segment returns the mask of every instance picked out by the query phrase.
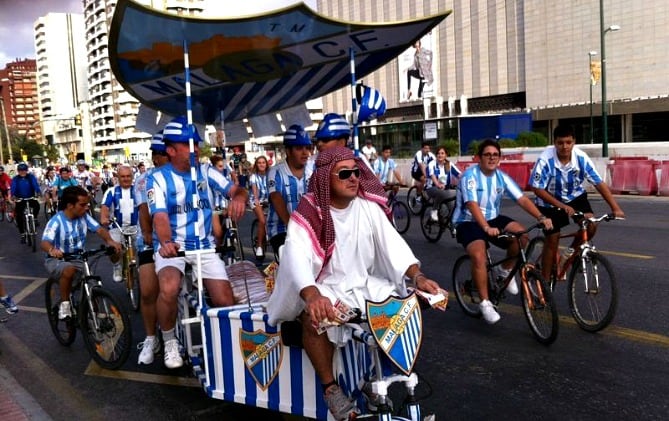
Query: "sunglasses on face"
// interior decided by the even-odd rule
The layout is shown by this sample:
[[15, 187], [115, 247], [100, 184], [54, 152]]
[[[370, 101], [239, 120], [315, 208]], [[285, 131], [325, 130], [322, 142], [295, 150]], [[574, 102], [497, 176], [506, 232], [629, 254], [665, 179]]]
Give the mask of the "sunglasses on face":
[[354, 168], [352, 169], [342, 169], [335, 173], [338, 176], [339, 180], [345, 180], [349, 179], [353, 174], [357, 178], [359, 178], [360, 174], [360, 169], [358, 168]]

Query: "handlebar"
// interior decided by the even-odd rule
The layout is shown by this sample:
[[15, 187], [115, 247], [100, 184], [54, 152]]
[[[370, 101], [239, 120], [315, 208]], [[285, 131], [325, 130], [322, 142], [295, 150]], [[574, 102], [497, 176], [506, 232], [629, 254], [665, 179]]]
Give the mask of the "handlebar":
[[535, 229], [543, 228], [544, 227], [543, 223], [539, 222], [530, 226], [530, 227], [523, 231], [514, 232], [508, 231], [503, 231], [503, 232], [499, 234], [497, 238], [508, 239], [514, 238], [518, 238], [525, 234], [527, 234]]
[[114, 255], [115, 251], [114, 247], [102, 245], [98, 249], [78, 250], [73, 251], [75, 252], [63, 253], [62, 260], [66, 261], [77, 260], [83, 260], [101, 253], [103, 253], [106, 255]]
[[585, 214], [582, 212], [577, 212], [571, 217], [578, 223], [584, 221], [587, 223], [593, 223], [595, 224], [605, 220], [607, 222], [613, 220], [624, 220], [627, 218], [621, 218], [617, 217], [613, 214], [604, 214], [598, 217], [593, 216], [589, 218], [585, 218]]
[[229, 247], [222, 245], [220, 245], [213, 248], [194, 250], [179, 250], [176, 257], [182, 257], [195, 255], [199, 254], [222, 253], [233, 251], [236, 249], [233, 247]]
[[24, 198], [13, 197], [12, 200], [17, 203], [25, 201], [36, 200], [38, 200], [38, 197]]

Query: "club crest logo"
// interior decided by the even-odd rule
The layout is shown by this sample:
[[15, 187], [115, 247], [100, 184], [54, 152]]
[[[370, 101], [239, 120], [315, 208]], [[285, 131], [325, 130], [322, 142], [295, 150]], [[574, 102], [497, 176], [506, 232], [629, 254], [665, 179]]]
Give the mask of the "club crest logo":
[[239, 343], [246, 367], [258, 386], [264, 391], [268, 388], [278, 373], [281, 363], [283, 354], [283, 350], [279, 333], [269, 334], [261, 330], [250, 332], [240, 329], [240, 339]]
[[412, 294], [403, 299], [391, 297], [381, 303], [376, 303], [368, 301], [366, 305], [369, 324], [376, 342], [392, 362], [406, 375], [410, 374], [416, 361], [422, 338], [422, 315], [416, 295]]

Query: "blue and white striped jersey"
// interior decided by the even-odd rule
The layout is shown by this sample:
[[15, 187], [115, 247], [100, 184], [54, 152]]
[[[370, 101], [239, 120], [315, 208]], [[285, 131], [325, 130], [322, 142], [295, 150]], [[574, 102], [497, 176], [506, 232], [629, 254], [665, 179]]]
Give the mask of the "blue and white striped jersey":
[[374, 172], [380, 179], [381, 183], [385, 184], [389, 182], [389, 178], [390, 176], [396, 168], [396, 164], [394, 160], [390, 158], [385, 162], [381, 156], [374, 161]]
[[431, 161], [436, 160], [436, 156], [431, 152], [426, 153], [428, 154], [423, 154], [422, 149], [415, 154], [412, 164], [411, 171], [416, 173], [419, 169], [419, 164], [422, 163], [427, 167]]
[[110, 188], [106, 191], [101, 203], [101, 205], [107, 206], [113, 214], [120, 226], [124, 227], [138, 224], [138, 203], [136, 199], [136, 195], [133, 187], [124, 189], [117, 185]]
[[[183, 173], [177, 172], [170, 162], [156, 170], [147, 177], [147, 201], [151, 215], [159, 213], [168, 213], [172, 235], [172, 241], [179, 243], [182, 250], [193, 250], [211, 248], [215, 246], [214, 238], [212, 232], [213, 196], [216, 191], [228, 197], [232, 184], [228, 182], [221, 173], [208, 165], [200, 165], [197, 169], [196, 193], [192, 189], [192, 180], [190, 171]], [[156, 251], [161, 247], [154, 231], [154, 244]], [[193, 205], [193, 196], [194, 192], [198, 198], [197, 209]]]
[[76, 251], [84, 250], [86, 243], [86, 238], [87, 230], [96, 233], [101, 226], [88, 212], [82, 217], [72, 220], [65, 215], [63, 211], [59, 211], [50, 219], [45, 227], [42, 238], [43, 241], [47, 241], [51, 243], [57, 248], [61, 250], [65, 253], [72, 253]]
[[[267, 174], [260, 174], [252, 173], [249, 179], [249, 186], [256, 186], [258, 191], [258, 202], [267, 201], [269, 194], [267, 184]], [[254, 202], [255, 198], [253, 195], [253, 189], [249, 187], [249, 199], [250, 203]]]
[[452, 163], [450, 163], [450, 170], [446, 170], [445, 165], [439, 165], [437, 159], [429, 163], [427, 167], [427, 179], [426, 188], [430, 188], [433, 187], [432, 175], [435, 175], [438, 180], [442, 183], [448, 185], [454, 185], [455, 179], [459, 177], [462, 172]]
[[[291, 214], [296, 209], [300, 199], [307, 192], [308, 180], [305, 174], [302, 178], [298, 178], [293, 175], [288, 166], [286, 160], [270, 168], [267, 179], [268, 191], [269, 194], [276, 192], [280, 193], [285, 202], [288, 213]], [[270, 200], [267, 222], [267, 232], [270, 239], [277, 234], [286, 232], [286, 226], [279, 217]]]
[[[530, 182], [531, 187], [545, 190], [561, 202], [567, 203], [586, 192], [583, 185], [586, 180], [596, 186], [603, 181], [589, 156], [575, 147], [572, 151], [571, 161], [565, 165], [560, 163], [554, 146], [549, 146], [538, 158], [532, 171]], [[551, 206], [536, 196], [535, 203], [539, 206]]]
[[523, 192], [517, 184], [509, 175], [498, 169], [491, 176], [486, 176], [481, 170], [479, 165], [473, 165], [466, 170], [462, 175], [458, 184], [457, 191], [456, 207], [452, 219], [454, 224], [470, 221], [474, 221], [471, 213], [466, 206], [466, 202], [476, 202], [479, 206], [486, 220], [491, 220], [499, 216], [501, 201], [505, 193], [510, 198], [516, 201], [523, 196]]

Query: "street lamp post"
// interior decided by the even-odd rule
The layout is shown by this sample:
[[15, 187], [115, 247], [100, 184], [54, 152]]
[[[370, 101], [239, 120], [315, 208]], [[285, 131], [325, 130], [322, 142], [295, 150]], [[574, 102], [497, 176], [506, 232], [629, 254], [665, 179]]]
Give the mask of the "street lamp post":
[[597, 55], [597, 51], [591, 51], [588, 53], [589, 59], [589, 67], [590, 79], [589, 77], [590, 103], [590, 144], [594, 143], [594, 129], [593, 108], [593, 85], [595, 84], [595, 80], [593, 76], [592, 62], [592, 58]]
[[[8, 144], [9, 142], [9, 132], [8, 130], [6, 117], [4, 103], [4, 102], [1, 95], [0, 98], [0, 104], [2, 115], [3, 123], [5, 134], [7, 138]], [[4, 165], [4, 155], [2, 146], [2, 142], [0, 142], [0, 165]], [[8, 151], [10, 158], [11, 156], [11, 150]]]
[[608, 157], [608, 134], [607, 111], [606, 84], [606, 66], [605, 43], [605, 36], [607, 32], [620, 30], [620, 25], [612, 25], [606, 28], [604, 26], [604, 13], [603, 0], [600, 0], [600, 35], [601, 63], [602, 97], [602, 128], [603, 132], [602, 153], [602, 157]]

